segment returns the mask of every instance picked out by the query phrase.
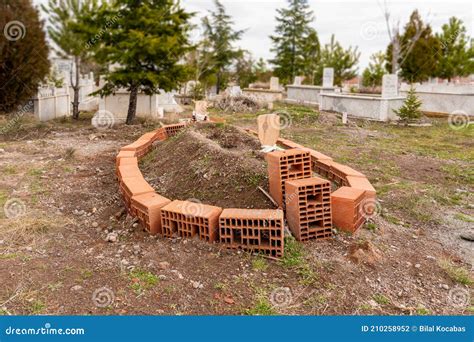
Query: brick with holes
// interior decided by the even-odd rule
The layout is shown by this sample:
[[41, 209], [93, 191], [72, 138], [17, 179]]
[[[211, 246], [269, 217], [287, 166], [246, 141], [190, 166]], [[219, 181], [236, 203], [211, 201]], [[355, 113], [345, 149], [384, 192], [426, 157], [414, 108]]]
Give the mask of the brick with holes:
[[161, 215], [163, 231], [163, 236], [171, 238], [175, 236], [180, 236], [184, 238], [191, 238], [197, 235], [202, 240], [212, 242], [218, 240], [218, 234], [219, 216], [222, 211], [222, 208], [195, 202], [175, 200], [161, 209]]
[[333, 222], [335, 226], [342, 230], [353, 233], [357, 231], [365, 223], [366, 219], [363, 214], [364, 190], [347, 187], [342, 187], [331, 194], [331, 201]]
[[171, 137], [174, 136], [184, 129], [186, 126], [186, 124], [184, 123], [179, 123], [177, 124], [173, 124], [164, 126], [166, 133], [167, 137]]
[[306, 241], [310, 239], [326, 239], [332, 237], [331, 193], [331, 185], [330, 181], [316, 177], [305, 179], [286, 181], [286, 216], [290, 230], [298, 241]]
[[131, 204], [131, 200], [133, 196], [141, 195], [147, 193], [151, 193], [155, 191], [145, 180], [142, 176], [138, 176], [140, 177], [136, 177], [122, 178], [120, 185], [120, 190], [122, 194], [124, 202], [128, 212], [133, 216], [134, 214], [132, 210]]
[[220, 231], [220, 242], [230, 249], [242, 249], [250, 252], [261, 253], [274, 258], [279, 258], [283, 256], [284, 252], [284, 215], [282, 210], [258, 209], [224, 209], [220, 217], [219, 229]]
[[299, 149], [289, 149], [289, 150], [269, 152], [265, 155], [268, 165], [269, 183], [270, 194], [280, 207], [284, 208], [285, 188], [285, 181], [295, 179], [312, 178], [312, 169], [310, 152]]
[[131, 206], [132, 204], [132, 212], [139, 220], [141, 224], [150, 234], [154, 235], [159, 234], [163, 234], [161, 220], [161, 208], [162, 208], [171, 202], [171, 200], [158, 194], [154, 192], [152, 193], [147, 193], [135, 196], [132, 197]]

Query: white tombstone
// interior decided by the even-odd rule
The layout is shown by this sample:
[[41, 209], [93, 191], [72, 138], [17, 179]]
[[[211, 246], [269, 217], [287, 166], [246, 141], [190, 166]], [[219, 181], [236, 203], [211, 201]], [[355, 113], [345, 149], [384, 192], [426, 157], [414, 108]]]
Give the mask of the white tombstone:
[[235, 97], [240, 96], [242, 95], [242, 91], [240, 87], [241, 86], [230, 86], [232, 87], [228, 87], [227, 91], [226, 89], [228, 95], [231, 97]]
[[208, 112], [207, 107], [208, 109], [208, 102], [204, 100], [200, 101], [195, 101], [195, 109], [193, 112], [193, 117], [194, 121], [208, 121], [209, 119]]
[[332, 88], [334, 85], [334, 69], [332, 68], [324, 68], [323, 71], [323, 87], [326, 88]]
[[303, 79], [304, 81], [304, 76], [296, 76], [294, 80], [294, 85], [302, 85]]
[[398, 76], [394, 74], [387, 74], [383, 76], [382, 83], [382, 98], [390, 98], [397, 97], [399, 96], [398, 87]]
[[279, 78], [277, 77], [271, 77], [270, 82], [270, 90], [274, 91], [278, 91], [280, 90], [279, 83]]

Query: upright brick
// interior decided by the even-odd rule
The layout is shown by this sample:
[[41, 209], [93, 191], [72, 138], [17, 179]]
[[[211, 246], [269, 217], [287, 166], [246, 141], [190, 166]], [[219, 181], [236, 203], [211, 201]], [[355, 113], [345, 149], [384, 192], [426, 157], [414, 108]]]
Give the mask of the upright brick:
[[320, 175], [326, 178], [326, 179], [333, 180], [333, 177], [331, 171], [331, 166], [334, 162], [333, 160], [319, 159], [314, 162], [314, 171]]
[[127, 165], [120, 165], [117, 169], [117, 176], [120, 182], [122, 178], [140, 177], [142, 174], [138, 166], [138, 164], [131, 164]]
[[349, 187], [342, 187], [331, 194], [331, 202], [333, 214], [333, 223], [342, 230], [354, 233], [356, 231], [365, 223], [365, 218], [362, 214], [361, 205], [363, 204], [364, 196], [364, 190], [357, 189]]
[[198, 235], [201, 240], [212, 242], [218, 240], [218, 234], [219, 216], [223, 208], [187, 201], [182, 201], [176, 200], [161, 208], [163, 235], [170, 238], [176, 235], [187, 238], [191, 238]]
[[280, 207], [284, 207], [285, 191], [285, 181], [296, 179], [310, 178], [312, 175], [312, 169], [310, 152], [299, 149], [289, 149], [289, 150], [270, 152], [265, 155], [268, 164], [269, 184], [270, 193], [274, 200], [278, 203]]
[[116, 166], [117, 168], [120, 164], [122, 159], [129, 158], [135, 158], [136, 160], [136, 156], [135, 151], [129, 151], [121, 150], [116, 157]]
[[139, 220], [139, 221], [144, 228], [153, 235], [158, 234], [163, 234], [161, 220], [161, 209], [172, 201], [167, 198], [162, 196], [154, 192], [152, 193], [147, 193], [135, 196], [132, 197], [132, 207], [131, 211]]
[[283, 211], [279, 210], [241, 209], [224, 209], [220, 217], [220, 240], [227, 248], [236, 249], [240, 249], [252, 252], [262, 253], [275, 258], [283, 257], [284, 251], [284, 218]]
[[132, 215], [134, 214], [131, 207], [131, 200], [133, 196], [141, 195], [146, 193], [150, 193], [154, 192], [153, 188], [148, 184], [142, 176], [138, 177], [122, 178], [122, 182], [120, 184], [120, 189], [123, 196], [124, 202], [128, 212]]
[[305, 179], [286, 181], [286, 216], [290, 229], [297, 240], [304, 241], [311, 239], [324, 239], [332, 237], [331, 195], [331, 185], [330, 181], [320, 178], [314, 177]]
[[357, 189], [363, 190], [365, 193], [365, 198], [375, 199], [376, 197], [376, 191], [375, 189], [366, 177], [350, 176], [346, 176], [347, 186]]

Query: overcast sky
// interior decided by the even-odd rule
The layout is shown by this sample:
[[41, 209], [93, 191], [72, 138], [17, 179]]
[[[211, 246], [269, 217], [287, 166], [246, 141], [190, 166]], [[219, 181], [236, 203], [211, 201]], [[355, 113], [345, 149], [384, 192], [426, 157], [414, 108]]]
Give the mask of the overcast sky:
[[[384, 50], [388, 44], [388, 37], [383, 12], [383, 0], [355, 0], [349, 1], [309, 0], [310, 7], [314, 11], [315, 19], [313, 26], [318, 32], [321, 44], [327, 43], [333, 33], [344, 47], [357, 46], [361, 54], [359, 66], [360, 73], [368, 63], [370, 55], [377, 51]], [[257, 58], [261, 57], [268, 59], [272, 57], [270, 35], [272, 34], [276, 25], [275, 17], [277, 8], [286, 7], [287, 0], [222, 0], [228, 13], [233, 17], [236, 29], [247, 29], [239, 45], [248, 50]], [[465, 0], [446, 0], [442, 1], [434, 0], [389, 0], [388, 4], [394, 24], [399, 20], [401, 28], [405, 25], [412, 11], [418, 9], [424, 21], [430, 23], [435, 32], [440, 31], [443, 24], [447, 22], [450, 17], [455, 16], [461, 19], [465, 24], [469, 35], [472, 35], [474, 24], [474, 10], [473, 1]], [[190, 11], [196, 12], [196, 16], [193, 20], [198, 23], [201, 17], [207, 14], [209, 9], [213, 8], [213, 0], [182, 0], [183, 6]], [[45, 0], [33, 0], [35, 4], [47, 2]]]

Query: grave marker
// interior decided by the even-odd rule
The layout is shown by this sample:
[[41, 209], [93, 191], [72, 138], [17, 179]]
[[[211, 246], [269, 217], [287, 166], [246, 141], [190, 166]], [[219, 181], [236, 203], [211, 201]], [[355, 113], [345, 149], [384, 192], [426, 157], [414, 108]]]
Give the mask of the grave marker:
[[398, 76], [393, 74], [387, 74], [383, 76], [382, 83], [382, 98], [390, 98], [397, 97], [399, 96], [398, 89]]
[[257, 120], [258, 126], [258, 136], [262, 146], [272, 146], [276, 145], [276, 143], [279, 137], [280, 129], [280, 118], [278, 114], [267, 114], [258, 116]]
[[332, 88], [334, 85], [334, 69], [332, 68], [324, 68], [323, 71], [323, 87], [326, 88]]

